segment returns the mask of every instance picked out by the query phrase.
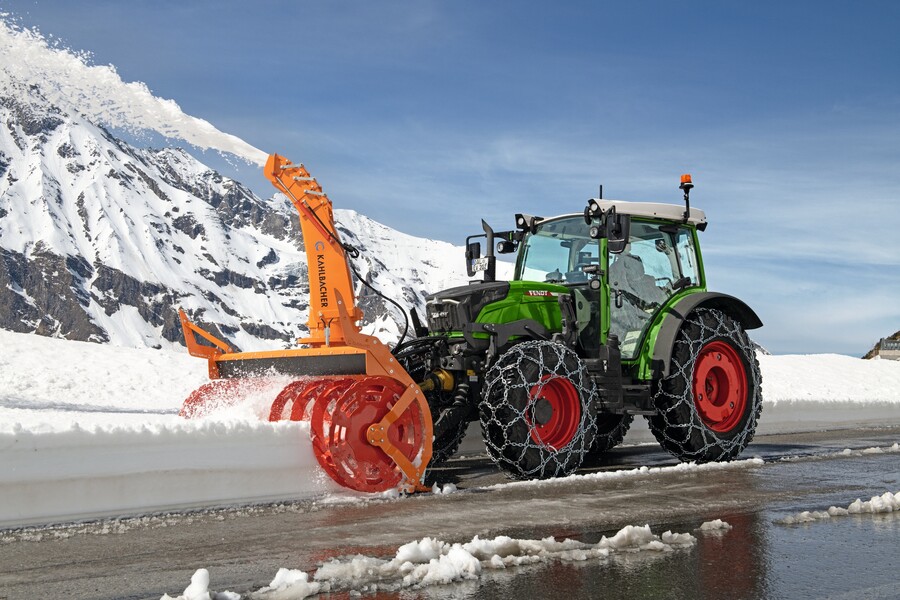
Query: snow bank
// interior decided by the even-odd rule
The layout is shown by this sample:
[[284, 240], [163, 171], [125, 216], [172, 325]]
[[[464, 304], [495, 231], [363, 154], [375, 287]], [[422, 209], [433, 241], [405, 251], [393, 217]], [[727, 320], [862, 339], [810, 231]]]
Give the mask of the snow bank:
[[239, 503], [299, 499], [340, 490], [319, 468], [308, 440], [307, 423], [222, 423], [203, 421], [175, 426], [148, 425], [141, 428], [99, 429], [88, 430], [77, 427], [52, 434], [37, 434], [21, 430], [10, 433], [0, 433], [0, 454], [3, 466], [0, 470], [0, 528], [22, 525]]
[[263, 165], [267, 158], [267, 154], [235, 136], [220, 131], [207, 121], [185, 114], [175, 101], [154, 96], [143, 82], [123, 82], [113, 65], [90, 65], [91, 54], [52, 46], [38, 31], [14, 27], [5, 15], [0, 15], [0, 83], [0, 93], [19, 97], [17, 91], [35, 85], [50, 102], [68, 112], [85, 115], [90, 121], [134, 132], [152, 130], [168, 138], [181, 139], [201, 149], [213, 149], [232, 154], [251, 163]]
[[16, 350], [0, 354], [0, 527], [5, 527], [237, 503], [303, 499], [340, 489], [320, 470], [308, 442], [308, 423], [270, 423], [263, 418], [283, 382], [276, 380], [234, 406], [227, 406], [205, 419], [189, 420], [178, 417], [178, 410], [190, 391], [207, 381], [205, 361], [177, 352], [124, 348], [0, 331], [0, 346]]
[[[569, 539], [558, 541], [552, 537], [537, 540], [512, 538], [504, 536], [484, 540], [477, 536], [467, 543], [449, 543], [428, 537], [408, 543], [398, 548], [393, 558], [386, 559], [362, 555], [333, 559], [319, 566], [313, 574], [294, 569], [280, 569], [270, 584], [249, 596], [259, 600], [298, 599], [323, 592], [348, 592], [352, 595], [359, 594], [419, 588], [481, 578], [484, 572], [517, 566], [556, 561], [572, 562], [607, 558], [616, 552], [668, 552], [693, 546], [697, 539], [690, 534], [667, 531], [659, 535], [654, 534], [648, 525], [638, 526], [628, 525], [608, 539], [605, 535], [595, 545]], [[209, 574], [204, 568], [193, 575], [191, 585], [179, 599], [191, 600], [200, 596], [189, 596], [188, 591], [208, 594]], [[166, 595], [161, 600], [175, 600]]]
[[810, 355], [758, 356], [763, 376], [763, 390], [764, 400], [767, 404], [798, 403], [808, 402], [844, 404], [849, 403], [862, 404], [900, 404], [900, 361], [874, 360], [863, 360], [843, 355], [829, 354]]

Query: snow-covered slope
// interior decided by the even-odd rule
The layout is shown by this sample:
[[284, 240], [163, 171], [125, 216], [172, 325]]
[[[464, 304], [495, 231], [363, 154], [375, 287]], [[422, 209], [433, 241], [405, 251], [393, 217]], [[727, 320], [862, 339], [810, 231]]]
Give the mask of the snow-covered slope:
[[[133, 147], [83, 118], [50, 106], [33, 90], [29, 99], [0, 98], [0, 300], [0, 328], [139, 348], [181, 343], [175, 310], [180, 305], [200, 322], [241, 348], [281, 347], [304, 333], [307, 316], [308, 288], [306, 262], [294, 209], [282, 195], [264, 201], [238, 182], [222, 176], [179, 149], [150, 150]], [[362, 275], [387, 295], [422, 311], [423, 294], [466, 281], [461, 249], [448, 244], [404, 235], [352, 211], [336, 211], [340, 232], [364, 252], [355, 265]], [[374, 296], [361, 301], [372, 330], [395, 336], [403, 316]]]

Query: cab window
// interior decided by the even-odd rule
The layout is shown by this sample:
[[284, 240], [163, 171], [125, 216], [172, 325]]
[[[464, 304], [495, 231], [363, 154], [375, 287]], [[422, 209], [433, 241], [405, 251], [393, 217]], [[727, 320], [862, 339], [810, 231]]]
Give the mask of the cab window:
[[541, 281], [561, 283], [583, 283], [587, 281], [587, 275], [581, 270], [584, 266], [600, 263], [599, 242], [589, 237], [589, 228], [581, 217], [560, 219], [542, 224], [536, 233], [526, 237], [517, 278], [532, 281]]

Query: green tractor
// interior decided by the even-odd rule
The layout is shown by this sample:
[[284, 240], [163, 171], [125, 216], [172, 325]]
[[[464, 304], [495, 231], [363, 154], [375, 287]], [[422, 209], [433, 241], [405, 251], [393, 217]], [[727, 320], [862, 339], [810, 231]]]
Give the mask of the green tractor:
[[[458, 448], [470, 422], [480, 420], [485, 445], [493, 461], [513, 478], [534, 479], [569, 475], [587, 459], [601, 455], [621, 443], [635, 415], [644, 415], [661, 446], [682, 461], [728, 461], [738, 456], [752, 439], [762, 406], [760, 371], [753, 344], [745, 331], [763, 326], [758, 316], [744, 302], [729, 295], [707, 291], [698, 235], [708, 225], [704, 212], [689, 206], [690, 176], [681, 177], [685, 206], [591, 199], [582, 213], [546, 218], [516, 214], [516, 230], [495, 232], [483, 221], [484, 234], [467, 238], [466, 255], [468, 274], [481, 280], [427, 296], [427, 327], [413, 314], [416, 337], [394, 350], [397, 357], [427, 395], [434, 427], [432, 467], [449, 459]], [[513, 280], [496, 281], [496, 254], [517, 253]], [[487, 238], [484, 256], [479, 238]]]

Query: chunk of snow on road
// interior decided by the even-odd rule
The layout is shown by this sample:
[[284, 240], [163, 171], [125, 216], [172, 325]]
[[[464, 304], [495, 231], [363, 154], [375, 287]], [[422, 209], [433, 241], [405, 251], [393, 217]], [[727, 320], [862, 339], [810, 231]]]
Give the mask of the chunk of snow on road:
[[452, 483], [449, 483], [442, 485], [436, 482], [432, 487], [432, 493], [438, 495], [445, 495], [453, 493], [459, 490], [456, 485]]
[[231, 591], [217, 592], [209, 592], [209, 585], [210, 577], [207, 569], [201, 568], [196, 571], [191, 578], [191, 582], [182, 594], [173, 598], [166, 594], [161, 597], [161, 600], [240, 600], [240, 595]]
[[732, 529], [732, 526], [728, 523], [720, 519], [715, 519], [715, 520], [704, 522], [698, 529], [703, 532], [708, 532], [727, 531]]
[[857, 499], [845, 508], [831, 506], [825, 511], [803, 511], [776, 521], [776, 523], [788, 525], [807, 523], [853, 514], [879, 514], [900, 511], [900, 491], [894, 493], [886, 492], [880, 496], [873, 496], [870, 500], [864, 501]]
[[291, 599], [297, 599], [328, 591], [327, 587], [318, 582], [310, 581], [308, 573], [295, 569], [280, 568], [271, 583], [257, 592], [251, 595], [252, 598], [266, 598], [270, 600]]
[[611, 537], [604, 536], [594, 545], [570, 539], [559, 541], [552, 537], [537, 540], [511, 538], [506, 536], [484, 539], [477, 536], [467, 543], [450, 543], [428, 537], [402, 545], [391, 559], [360, 555], [332, 559], [322, 564], [311, 574], [301, 570], [280, 568], [270, 585], [250, 594], [251, 598], [258, 600], [300, 599], [323, 592], [348, 592], [352, 594], [402, 590], [479, 579], [484, 572], [518, 566], [557, 561], [574, 562], [606, 558], [615, 553], [666, 552], [692, 547], [698, 541], [690, 534], [667, 531], [659, 535], [654, 534], [648, 525], [639, 526], [628, 525]]

